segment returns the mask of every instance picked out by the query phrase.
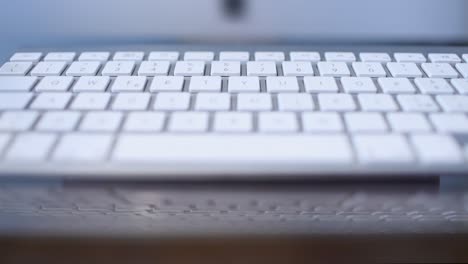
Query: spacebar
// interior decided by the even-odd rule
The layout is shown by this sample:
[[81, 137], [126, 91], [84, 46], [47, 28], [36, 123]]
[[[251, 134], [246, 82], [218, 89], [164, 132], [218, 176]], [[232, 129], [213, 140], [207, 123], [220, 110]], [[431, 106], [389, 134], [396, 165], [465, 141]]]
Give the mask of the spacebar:
[[198, 163], [204, 162], [231, 163], [277, 163], [329, 163], [333, 164], [340, 163], [349, 163], [353, 161], [352, 152], [347, 137], [341, 134], [327, 135], [231, 135], [219, 135], [209, 134], [201, 135], [185, 134], [167, 135], [161, 134], [157, 135], [151, 134], [124, 134], [117, 140], [112, 157], [112, 161], [125, 162], [157, 162]]

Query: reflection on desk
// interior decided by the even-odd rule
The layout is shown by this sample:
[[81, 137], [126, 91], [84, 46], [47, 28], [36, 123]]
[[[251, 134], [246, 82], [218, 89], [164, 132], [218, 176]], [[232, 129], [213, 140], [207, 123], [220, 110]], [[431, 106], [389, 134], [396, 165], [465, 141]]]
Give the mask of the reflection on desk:
[[134, 184], [122, 183], [71, 183], [47, 184], [1, 183], [0, 188], [0, 234], [13, 234], [120, 235], [141, 236], [187, 234], [338, 234], [354, 233], [358, 234], [441, 233], [466, 233], [468, 229], [468, 191], [440, 192], [437, 184], [394, 184], [390, 183], [378, 184], [355, 183], [351, 184], [239, 184], [167, 184], [145, 183]]

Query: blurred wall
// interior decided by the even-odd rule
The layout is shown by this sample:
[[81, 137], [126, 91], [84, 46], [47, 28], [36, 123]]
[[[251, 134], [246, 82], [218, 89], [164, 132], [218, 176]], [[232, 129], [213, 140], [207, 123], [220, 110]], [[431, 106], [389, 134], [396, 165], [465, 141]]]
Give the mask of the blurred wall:
[[0, 5], [0, 50], [4, 51], [21, 47], [53, 46], [86, 43], [129, 43], [156, 42], [162, 40], [184, 40], [241, 42], [248, 41], [292, 40], [308, 40], [318, 42], [343, 40], [373, 42], [386, 41], [439, 42], [447, 39], [452, 40], [468, 39], [468, 1], [460, 0], [394, 0], [390, 1], [358, 0], [349, 1], [337, 0], [244, 0], [246, 13], [238, 19], [226, 19], [222, 6], [225, 0], [39, 0], [4, 0]]

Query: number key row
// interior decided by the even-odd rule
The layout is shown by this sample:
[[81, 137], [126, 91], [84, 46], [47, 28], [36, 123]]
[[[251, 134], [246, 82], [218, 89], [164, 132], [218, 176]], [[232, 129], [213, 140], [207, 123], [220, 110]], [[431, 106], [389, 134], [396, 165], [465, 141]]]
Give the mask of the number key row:
[[422, 63], [419, 67], [416, 63], [406, 62], [389, 62], [384, 65], [378, 62], [353, 62], [350, 68], [346, 62], [318, 62], [316, 68], [310, 62], [298, 61], [285, 61], [278, 65], [274, 62], [268, 61], [250, 61], [246, 63], [245, 74], [240, 61], [213, 61], [210, 65], [210, 72], [205, 61], [177, 61], [173, 67], [170, 61], [144, 61], [139, 64], [133, 61], [109, 61], [103, 65], [98, 61], [77, 61], [68, 66], [66, 61], [46, 61], [35, 64], [31, 62], [7, 62], [0, 69], [0, 76], [23, 76], [28, 74], [32, 76], [58, 76], [62, 75], [79, 77], [84, 76], [129, 76], [135, 74], [141, 76], [165, 76], [169, 75], [180, 76], [202, 76], [206, 75], [227, 77], [244, 75], [251, 76], [312, 76], [317, 75], [335, 77], [351, 76], [364, 77], [384, 77], [388, 76], [414, 78], [426, 76], [432, 78], [456, 78], [460, 76], [468, 79], [468, 63], [456, 63], [454, 68], [450, 63]]

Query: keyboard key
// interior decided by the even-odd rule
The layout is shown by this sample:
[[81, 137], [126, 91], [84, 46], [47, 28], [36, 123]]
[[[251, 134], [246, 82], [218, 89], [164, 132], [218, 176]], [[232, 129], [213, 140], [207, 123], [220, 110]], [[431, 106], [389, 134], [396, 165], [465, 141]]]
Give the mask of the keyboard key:
[[240, 76], [241, 72], [241, 66], [239, 61], [213, 61], [211, 65], [211, 75], [214, 76]]
[[190, 79], [189, 91], [192, 92], [220, 92], [221, 88], [222, 80], [220, 76], [195, 76]]
[[36, 130], [40, 131], [57, 132], [62, 132], [73, 131], [76, 127], [81, 117], [81, 113], [72, 111], [50, 111], [52, 112], [47, 112], [43, 114], [43, 115], [36, 126]]
[[393, 77], [414, 78], [418, 77], [422, 77], [422, 73], [419, 69], [415, 63], [401, 63], [389, 62], [391, 63], [387, 63], [387, 67]]
[[167, 61], [174, 62], [178, 60], [179, 58], [179, 52], [151, 52], [149, 55], [148, 60], [151, 61]]
[[112, 134], [98, 134], [74, 133], [64, 135], [59, 142], [53, 154], [53, 160], [61, 162], [100, 162], [105, 160], [110, 150], [113, 139]]
[[247, 75], [250, 76], [277, 76], [277, 71], [275, 62], [271, 61], [251, 61], [247, 62]]
[[110, 101], [111, 95], [107, 93], [85, 92], [78, 94], [71, 105], [70, 109], [77, 110], [102, 110], [106, 109]]
[[165, 113], [155, 112], [130, 112], [127, 117], [124, 125], [123, 130], [127, 132], [157, 132], [162, 131], [165, 121], [166, 117]]
[[43, 78], [42, 79], [36, 87], [35, 90], [38, 92], [64, 92], [68, 91], [73, 82], [73, 77], [59, 76], [47, 76]]
[[156, 97], [153, 108], [156, 110], [165, 110], [169, 111], [186, 110], [189, 108], [190, 104], [190, 94], [188, 93], [173, 93], [165, 92], [163, 93], [159, 93]]
[[468, 79], [453, 79], [452, 78], [451, 83], [457, 90], [460, 94], [468, 94]]
[[328, 113], [311, 112], [307, 112], [302, 114], [302, 120], [303, 130], [306, 132], [340, 132], [344, 131], [344, 126], [340, 117], [339, 114], [330, 112]]
[[7, 62], [1, 67], [0, 68], [0, 76], [24, 76], [30, 71], [33, 66], [33, 62]]
[[367, 77], [341, 77], [341, 82], [343, 86], [343, 88], [346, 93], [373, 93], [377, 92], [377, 88], [371, 78]]
[[457, 65], [456, 63], [456, 68], [460, 73], [463, 77], [464, 78], [468, 78], [468, 63], [458, 63]]
[[1, 114], [0, 119], [0, 131], [5, 131], [9, 132], [18, 131], [25, 131], [30, 130], [38, 118], [39, 116], [38, 112], [34, 111], [6, 111]]
[[440, 104], [444, 111], [451, 112], [468, 112], [468, 96], [454, 95], [438, 95], [436, 98], [437, 102]]
[[33, 76], [58, 76], [62, 74], [62, 73], [65, 69], [67, 65], [67, 63], [63, 61], [61, 62], [39, 62], [30, 73]]
[[6, 160], [13, 161], [41, 161], [46, 160], [53, 146], [57, 139], [57, 135], [53, 134], [39, 133], [25, 133], [17, 136], [13, 142], [6, 156]]
[[325, 54], [325, 58], [327, 62], [352, 62], [356, 61], [356, 57], [355, 57], [354, 53], [350, 52], [326, 52]]
[[309, 62], [316, 63], [320, 61], [321, 59], [321, 57], [319, 53], [317, 52], [290, 52], [290, 60], [294, 62]]
[[436, 129], [441, 132], [456, 133], [468, 133], [468, 119], [464, 114], [459, 114], [435, 113], [437, 114], [430, 114], [429, 118]]
[[255, 52], [255, 59], [256, 61], [273, 62], [281, 62], [285, 60], [285, 54], [282, 52]]
[[462, 56], [464, 60], [464, 61], [468, 63], [468, 54], [463, 54], [463, 56]]
[[172, 114], [172, 115], [169, 121], [168, 130], [171, 132], [203, 132], [207, 131], [208, 127], [208, 113], [202, 112], [176, 112]]
[[230, 61], [245, 62], [249, 61], [250, 57], [250, 56], [249, 52], [220, 52], [219, 59], [221, 61]]
[[42, 53], [38, 52], [18, 52], [20, 53], [15, 53], [10, 59], [11, 62], [39, 62], [42, 57]]
[[296, 132], [298, 129], [297, 119], [295, 113], [281, 112], [282, 113], [274, 112], [262, 112], [264, 113], [259, 113], [258, 118], [258, 126], [259, 132], [274, 132], [278, 133], [283, 132]]
[[128, 61], [139, 62], [143, 60], [144, 58], [144, 53], [142, 52], [116, 52], [114, 55], [113, 60], [116, 61]]
[[392, 129], [397, 132], [407, 133], [408, 132], [427, 132], [431, 131], [431, 127], [429, 123], [424, 115], [419, 113], [388, 113], [387, 116], [388, 121]]
[[439, 107], [429, 95], [398, 95], [397, 98], [398, 101], [404, 111], [413, 112], [437, 112], [439, 109]]
[[353, 140], [359, 162], [363, 164], [394, 164], [409, 163], [413, 162], [414, 158], [406, 139], [401, 135], [393, 134], [388, 135], [354, 135]]
[[425, 164], [431, 165], [435, 164], [458, 163], [462, 162], [462, 156], [461, 151], [458, 145], [452, 137], [446, 135], [424, 134], [419, 134], [411, 136], [411, 141], [418, 156], [420, 161]]
[[456, 54], [450, 53], [429, 53], [428, 56], [429, 60], [434, 63], [457, 63], [461, 62], [461, 58]]
[[310, 62], [297, 61], [295, 62], [289, 61], [285, 61], [282, 63], [283, 75], [286, 76], [312, 76], [314, 75], [314, 71]]
[[30, 106], [30, 109], [43, 110], [58, 110], [65, 109], [70, 101], [72, 97], [72, 93], [62, 92], [45, 92], [38, 95]]
[[215, 114], [214, 121], [213, 130], [216, 132], [237, 133], [240, 132], [248, 132], [252, 131], [253, 127], [253, 118], [251, 113], [243, 112], [219, 112]]
[[174, 161], [182, 162], [190, 162], [196, 164], [207, 162], [227, 163], [235, 165], [254, 161], [260, 164], [283, 164], [293, 162], [297, 164], [348, 164], [352, 162], [352, 152], [348, 141], [344, 135], [307, 135], [301, 136], [275, 135], [154, 135], [128, 134], [121, 137], [116, 144], [113, 160], [117, 162], [140, 162], [148, 163]]
[[230, 94], [222, 93], [200, 93], [196, 95], [195, 110], [200, 111], [218, 111], [229, 110], [231, 106], [231, 101]]
[[184, 83], [184, 77], [182, 76], [155, 76], [150, 87], [150, 91], [153, 92], [178, 92], [182, 91]]
[[317, 65], [321, 76], [330, 77], [335, 77], [350, 76], [351, 74], [349, 69], [345, 62], [318, 62]]
[[299, 92], [299, 87], [298, 82], [296, 77], [279, 77], [275, 76], [275, 77], [270, 76], [266, 78], [266, 83], [267, 91], [272, 93], [283, 92]]
[[417, 91], [416, 90], [412, 83], [406, 78], [380, 78], [379, 77], [378, 82], [381, 88], [384, 93], [393, 94], [399, 94], [403, 93], [407, 94], [410, 93], [414, 93]]
[[46, 55], [44, 59], [45, 62], [71, 62], [75, 59], [76, 55], [76, 53], [74, 52], [51, 52]]
[[386, 77], [387, 75], [383, 67], [380, 63], [372, 62], [355, 62], [351, 64], [356, 74], [356, 76], [361, 77]]
[[33, 93], [19, 92], [17, 93], [2, 93], [0, 97], [0, 110], [18, 110], [26, 108], [26, 107], [32, 99], [33, 97]]
[[95, 76], [100, 68], [100, 62], [94, 61], [95, 62], [89, 61], [79, 61], [77, 62], [73, 62], [70, 66], [66, 72], [67, 77], [68, 76]]
[[272, 100], [271, 95], [267, 94], [255, 93], [241, 93], [243, 94], [238, 94], [237, 101], [237, 109], [240, 111], [266, 111], [271, 110], [273, 106], [272, 104]]
[[351, 111], [356, 110], [356, 105], [351, 95], [347, 94], [339, 94], [332, 93], [328, 94], [318, 94], [318, 99], [320, 107], [321, 110], [326, 111]]
[[84, 52], [79, 56], [78, 61], [92, 61], [105, 62], [109, 60], [110, 54], [109, 52]]
[[132, 75], [133, 72], [135, 68], [135, 62], [133, 61], [110, 61], [105, 64], [104, 68], [101, 73], [104, 76], [127, 76]]
[[338, 87], [336, 82], [334, 78], [332, 77], [304, 77], [304, 83], [306, 92], [321, 93], [329, 92], [334, 93], [338, 92]]
[[260, 92], [260, 81], [258, 77], [249, 77], [244, 76], [240, 77], [229, 77], [228, 82], [228, 91], [232, 93], [243, 92]]
[[395, 53], [394, 56], [396, 61], [400, 63], [422, 63], [426, 62], [426, 59], [424, 55], [420, 53]]
[[123, 117], [122, 113], [118, 112], [88, 112], [84, 117], [81, 123], [80, 128], [81, 131], [104, 132], [113, 132], [118, 130], [121, 123]]
[[14, 92], [18, 91], [19, 92], [25, 92], [29, 91], [33, 88], [37, 81], [37, 77], [26, 76], [22, 77], [12, 76], [0, 76], [0, 91], [4, 92], [5, 91]]
[[279, 93], [277, 99], [278, 97], [278, 107], [280, 111], [310, 111], [314, 109], [314, 104], [311, 95], [307, 94], [299, 93]]
[[387, 53], [360, 53], [360, 60], [363, 62], [375, 62], [382, 63], [391, 62], [392, 60], [389, 54]]
[[110, 82], [110, 77], [106, 76], [87, 76], [83, 77], [80, 77], [74, 86], [73, 89], [74, 92], [104, 92], [107, 88]]
[[175, 66], [174, 73], [175, 76], [202, 76], [204, 75], [205, 67], [205, 62], [203, 61], [178, 61]]
[[421, 66], [422, 68], [429, 78], [456, 78], [458, 77], [458, 73], [453, 68], [450, 64], [446, 63], [423, 63]]
[[169, 68], [172, 64], [168, 61], [145, 61], [143, 62], [142, 62], [139, 69], [138, 70], [138, 75], [141, 76], [167, 76], [169, 73]]
[[435, 78], [417, 78], [416, 77], [415, 82], [422, 94], [452, 94], [454, 91], [448, 82], [443, 79]]
[[398, 107], [394, 100], [392, 96], [385, 94], [358, 94], [358, 99], [360, 104], [363, 111], [397, 111]]
[[387, 126], [383, 117], [380, 113], [345, 113], [344, 117], [346, 122], [347, 127], [350, 132], [383, 132], [387, 131]]
[[111, 88], [112, 92], [142, 92], [145, 88], [147, 82], [147, 78], [143, 76], [118, 76], [115, 80]]
[[127, 93], [121, 93], [117, 94], [113, 103], [112, 108], [114, 110], [146, 110], [148, 107], [151, 98], [150, 94], [146, 93], [129, 93], [125, 92]]
[[187, 61], [198, 61], [209, 62], [214, 60], [214, 53], [212, 52], [186, 52], [184, 56], [184, 60]]

